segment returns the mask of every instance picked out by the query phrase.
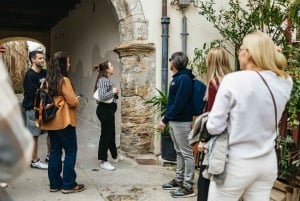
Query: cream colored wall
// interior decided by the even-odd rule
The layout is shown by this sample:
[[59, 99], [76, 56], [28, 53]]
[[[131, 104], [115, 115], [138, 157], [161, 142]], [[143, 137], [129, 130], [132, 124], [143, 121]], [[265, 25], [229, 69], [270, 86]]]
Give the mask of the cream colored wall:
[[[170, 17], [169, 34], [169, 57], [173, 52], [182, 50], [182, 17], [185, 16], [187, 17], [187, 31], [189, 35], [187, 37], [187, 54], [190, 60], [194, 57], [194, 48], [201, 48], [205, 42], [213, 41], [211, 40], [215, 39], [220, 38], [220, 36], [212, 24], [207, 21], [203, 16], [199, 15], [199, 8], [195, 8], [192, 4], [188, 7], [182, 10], [178, 9], [178, 7], [171, 4], [171, 0], [168, 0], [167, 9], [167, 16]], [[162, 0], [140, 0], [143, 6], [145, 17], [149, 22], [149, 41], [155, 43], [156, 49], [156, 63], [157, 67], [156, 78], [157, 82], [156, 83], [157, 88], [161, 88], [161, 60], [162, 50], [161, 52], [162, 36], [161, 38], [162, 30], [161, 20], [162, 12]], [[219, 7], [227, 6], [227, 3], [221, 0], [217, 0], [216, 3]], [[169, 72], [169, 82], [171, 78], [171, 72]]]

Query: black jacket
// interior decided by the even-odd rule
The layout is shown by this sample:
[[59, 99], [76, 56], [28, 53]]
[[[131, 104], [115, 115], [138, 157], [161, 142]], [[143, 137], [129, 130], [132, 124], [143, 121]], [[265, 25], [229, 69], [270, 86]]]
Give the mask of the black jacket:
[[24, 92], [24, 97], [22, 105], [25, 110], [32, 110], [34, 106], [34, 102], [35, 94], [37, 90], [40, 86], [41, 81], [44, 79], [45, 79], [47, 71], [43, 69], [38, 73], [37, 73], [31, 68], [26, 72], [23, 84]]

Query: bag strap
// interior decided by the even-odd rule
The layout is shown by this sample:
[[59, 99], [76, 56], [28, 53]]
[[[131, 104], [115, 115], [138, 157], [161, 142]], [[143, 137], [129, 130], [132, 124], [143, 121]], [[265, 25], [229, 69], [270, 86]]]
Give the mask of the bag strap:
[[257, 71], [255, 71], [260, 77], [268, 89], [271, 95], [274, 107], [275, 115], [275, 126], [276, 134], [278, 135], [277, 120], [277, 111], [276, 102], [273, 94], [268, 84], [262, 75]]

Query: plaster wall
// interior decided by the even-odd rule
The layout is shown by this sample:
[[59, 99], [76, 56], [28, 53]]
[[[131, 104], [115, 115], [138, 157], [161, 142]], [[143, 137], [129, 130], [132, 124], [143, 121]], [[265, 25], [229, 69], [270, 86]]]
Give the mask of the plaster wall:
[[[169, 51], [169, 56], [174, 52], [178, 51], [182, 51], [182, 17], [186, 15], [187, 21], [187, 30], [188, 34], [187, 39], [187, 55], [190, 60], [194, 57], [194, 48], [201, 48], [205, 42], [207, 43], [213, 40], [221, 37], [211, 23], [208, 22], [203, 16], [199, 15], [199, 8], [194, 7], [192, 3], [187, 8], [181, 9], [175, 5], [171, 5], [172, 0], [168, 0], [167, 7], [167, 16], [170, 17], [169, 34]], [[145, 17], [148, 23], [149, 36], [148, 40], [154, 43], [156, 48], [156, 87], [159, 88], [161, 87], [161, 82], [162, 50], [161, 52], [162, 46], [161, 27], [162, 5], [161, 0], [140, 0], [142, 5]], [[216, 0], [217, 7], [222, 7], [226, 6], [226, 2], [220, 0]], [[169, 82], [171, 79], [171, 72], [169, 72]]]
[[[111, 61], [115, 68], [115, 74], [112, 78], [115, 85], [120, 89], [119, 78], [120, 74], [118, 56], [113, 50], [119, 43], [119, 37], [118, 24], [112, 12], [112, 6], [104, 0], [102, 1], [96, 1], [95, 8], [92, 1], [88, 0], [83, 3], [66, 18], [62, 21], [52, 30], [51, 35], [52, 53], [59, 51], [66, 51], [69, 53], [71, 61], [71, 68], [70, 73], [76, 92], [84, 94], [88, 98], [88, 102], [83, 98], [82, 98], [79, 109], [79, 114], [81, 118], [95, 125], [100, 126], [99, 121], [96, 116], [96, 103], [92, 97], [94, 87], [96, 80], [97, 73], [92, 70], [94, 65], [109, 60]], [[120, 103], [119, 103], [116, 115], [116, 133], [120, 134]], [[117, 144], [119, 144], [120, 135], [117, 138]]]

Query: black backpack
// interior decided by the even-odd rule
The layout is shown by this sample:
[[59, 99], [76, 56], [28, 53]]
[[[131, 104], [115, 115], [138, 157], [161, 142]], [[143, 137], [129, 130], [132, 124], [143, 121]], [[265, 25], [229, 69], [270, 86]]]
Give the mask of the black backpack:
[[46, 122], [54, 118], [58, 109], [55, 104], [54, 101], [53, 97], [50, 96], [48, 92], [48, 85], [46, 81], [43, 81], [40, 86], [40, 88], [36, 91], [35, 96], [34, 103], [35, 123], [36, 126], [39, 127], [41, 126], [43, 122]]

